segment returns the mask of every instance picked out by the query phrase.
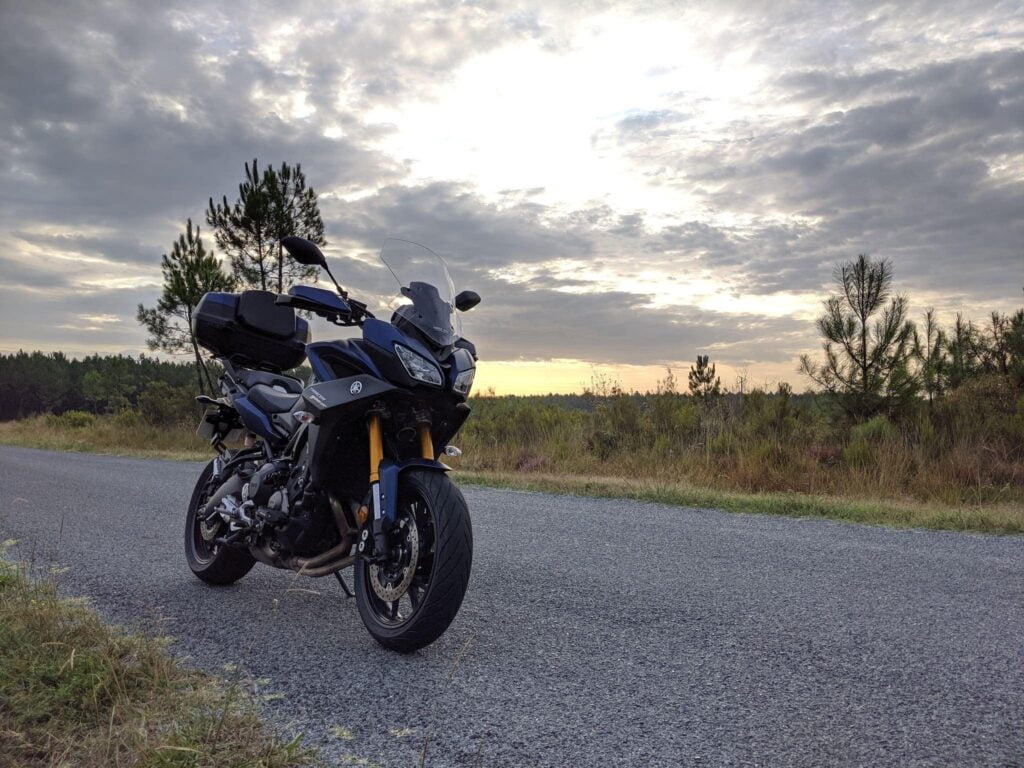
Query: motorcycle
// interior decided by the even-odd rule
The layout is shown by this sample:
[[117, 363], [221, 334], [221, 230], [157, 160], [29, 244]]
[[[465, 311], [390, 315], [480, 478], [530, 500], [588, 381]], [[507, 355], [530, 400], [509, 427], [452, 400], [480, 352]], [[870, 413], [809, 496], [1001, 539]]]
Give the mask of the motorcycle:
[[[378, 319], [336, 282], [319, 247], [303, 238], [287, 237], [280, 242], [295, 261], [324, 269], [337, 290], [295, 285], [284, 296], [265, 291], [204, 294], [191, 323], [197, 341], [221, 363], [220, 397], [199, 396], [206, 409], [199, 430], [217, 453], [197, 481], [186, 516], [185, 551], [191, 572], [208, 584], [228, 585], [243, 577], [257, 562], [316, 578], [334, 575], [350, 598], [354, 594], [362, 621], [379, 644], [399, 652], [413, 652], [442, 636], [456, 615], [467, 589], [472, 559], [472, 531], [467, 503], [438, 457], [460, 453], [450, 442], [471, 412], [466, 402], [473, 383], [477, 357], [474, 345], [462, 337], [459, 315], [481, 302], [476, 292], [455, 293], [445, 262], [426, 247], [403, 240], [387, 240], [380, 258], [398, 281], [402, 301], [388, 322]], [[312, 313], [340, 327], [360, 327], [361, 337], [310, 343], [309, 324], [299, 312]], [[306, 359], [312, 372], [306, 385], [288, 373]], [[351, 590], [341, 573], [350, 567], [354, 572]]]

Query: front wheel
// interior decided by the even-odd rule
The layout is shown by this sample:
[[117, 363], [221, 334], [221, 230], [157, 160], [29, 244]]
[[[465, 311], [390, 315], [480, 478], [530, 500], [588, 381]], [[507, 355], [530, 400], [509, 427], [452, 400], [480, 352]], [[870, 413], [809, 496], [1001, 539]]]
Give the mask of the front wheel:
[[383, 646], [402, 653], [412, 652], [430, 644], [444, 633], [456, 615], [468, 586], [472, 557], [472, 532], [468, 509], [464, 497], [446, 475], [437, 472], [410, 470], [401, 476], [398, 492], [398, 512], [396, 526], [392, 533], [392, 556], [389, 562], [381, 564], [360, 560], [355, 567], [355, 591], [360, 615], [370, 634]]

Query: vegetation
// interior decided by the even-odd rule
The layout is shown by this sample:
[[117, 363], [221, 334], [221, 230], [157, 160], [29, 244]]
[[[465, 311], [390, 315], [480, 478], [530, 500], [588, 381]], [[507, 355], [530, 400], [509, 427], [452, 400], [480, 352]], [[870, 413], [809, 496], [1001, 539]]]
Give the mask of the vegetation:
[[165, 410], [174, 409], [179, 419], [192, 407], [194, 392], [194, 371], [191, 365], [160, 360], [151, 357], [107, 356], [92, 355], [80, 360], [71, 358], [62, 353], [20, 352], [0, 356], [0, 420], [15, 419], [41, 413], [61, 414], [72, 409], [96, 414], [120, 412], [127, 409], [140, 408], [140, 400], [152, 402], [162, 398], [169, 400], [162, 406]]
[[461, 471], [457, 477], [464, 483], [549, 493], [561, 493], [605, 498], [624, 499], [740, 513], [822, 518], [854, 523], [993, 533], [1024, 533], [1024, 517], [1018, 504], [948, 505], [907, 501], [853, 499], [788, 492], [745, 493], [696, 487], [680, 481], [609, 477], [587, 477], [559, 474]]
[[[802, 360], [802, 368], [822, 389], [797, 395], [786, 383], [773, 390], [725, 391], [710, 359], [700, 354], [688, 374], [688, 394], [680, 393], [672, 370], [650, 393], [625, 392], [614, 380], [598, 374], [583, 396], [473, 397], [474, 413], [458, 439], [465, 453], [458, 468], [494, 482], [582, 489], [603, 494], [610, 487], [642, 498], [710, 499], [727, 508], [747, 510], [755, 493], [761, 508], [850, 519], [1008, 531], [1024, 530], [1024, 309], [1009, 316], [995, 313], [983, 329], [959, 315], [948, 332], [929, 309], [920, 329], [908, 320], [906, 298], [892, 296], [890, 265], [862, 256], [837, 268], [838, 294], [829, 298], [818, 324], [824, 338], [825, 361]], [[22, 419], [0, 424], [0, 441], [51, 448], [124, 452], [177, 457], [206, 455], [206, 447], [193, 435], [197, 415], [186, 366], [125, 357], [69, 359], [61, 354], [0, 354], [0, 419]]]
[[795, 395], [785, 385], [770, 393], [756, 389], [744, 395], [726, 394], [711, 402], [666, 391], [647, 395], [623, 394], [593, 397], [589, 408], [572, 409], [542, 398], [474, 398], [474, 413], [458, 439], [464, 454], [458, 466], [472, 471], [529, 477], [610, 478], [672, 489], [677, 493], [799, 494], [949, 508], [1005, 506], [1015, 510], [1015, 531], [1024, 527], [1024, 398], [1003, 379], [987, 375], [963, 386], [931, 410], [923, 403], [896, 421], [880, 414], [867, 421], [851, 424], [837, 416], [831, 401], [820, 395]]
[[840, 292], [825, 301], [825, 312], [816, 323], [824, 338], [825, 361], [817, 365], [806, 355], [801, 360], [801, 371], [834, 397], [852, 417], [863, 419], [884, 411], [891, 412], [918, 393], [918, 380], [909, 371], [914, 325], [907, 320], [908, 304], [904, 296], [891, 297], [893, 274], [891, 264], [885, 260], [875, 261], [862, 254], [852, 261], [837, 266], [836, 279]]
[[138, 308], [137, 319], [148, 331], [147, 345], [150, 349], [175, 354], [189, 352], [194, 356], [198, 391], [204, 391], [203, 374], [207, 373], [207, 384], [211, 392], [215, 387], [205, 368], [199, 345], [192, 328], [192, 315], [204, 294], [213, 291], [231, 291], [235, 284], [234, 279], [223, 272], [219, 261], [205, 250], [198, 226], [193, 233], [192, 222], [189, 218], [186, 230], [173, 245], [171, 254], [163, 256], [162, 265], [164, 288], [155, 308], [146, 309], [141, 303]]
[[[931, 406], [922, 398], [896, 419], [881, 413], [862, 423], [853, 422], [824, 394], [795, 394], [785, 385], [771, 392], [724, 393], [712, 399], [679, 394], [670, 375], [653, 394], [626, 393], [606, 382], [582, 395], [537, 397], [473, 397], [473, 414], [457, 440], [465, 455], [451, 462], [470, 479], [490, 484], [711, 506], [734, 510], [822, 516], [854, 521], [1006, 532], [1024, 532], [1024, 397], [1007, 376], [985, 373], [950, 391]], [[136, 407], [106, 414], [71, 411], [0, 423], [0, 441], [51, 449], [86, 450], [177, 458], [207, 458], [210, 450], [194, 433], [196, 419], [191, 410], [177, 410], [168, 394], [140, 398]]]
[[255, 158], [251, 166], [245, 163], [245, 179], [239, 184], [239, 198], [231, 205], [225, 195], [218, 204], [211, 197], [206, 215], [207, 222], [214, 230], [217, 247], [229, 257], [233, 275], [241, 286], [283, 293], [293, 282], [317, 279], [317, 267], [299, 264], [290, 258], [280, 244], [281, 238], [292, 235], [303, 237], [322, 246], [326, 244], [324, 229], [315, 191], [306, 185], [306, 179], [300, 165], [292, 166], [282, 162], [280, 169], [268, 168], [260, 175]]
[[[721, 394], [721, 380], [716, 374], [716, 367], [714, 363], [709, 363], [709, 356], [697, 355], [695, 366], [691, 366], [688, 376], [688, 386], [691, 396], [707, 399], [716, 397]], [[674, 374], [669, 369], [667, 378], [664, 383], [666, 388], [674, 392], [675, 388]]]
[[23, 569], [0, 559], [0, 764], [14, 768], [75, 765], [84, 768], [115, 766], [213, 768], [226, 765], [271, 768], [313, 765], [314, 755], [301, 746], [298, 738], [286, 742], [266, 730], [257, 714], [256, 701], [240, 680], [226, 683], [183, 667], [165, 652], [167, 641], [119, 632], [107, 626], [83, 602], [59, 599], [52, 584], [31, 581]]

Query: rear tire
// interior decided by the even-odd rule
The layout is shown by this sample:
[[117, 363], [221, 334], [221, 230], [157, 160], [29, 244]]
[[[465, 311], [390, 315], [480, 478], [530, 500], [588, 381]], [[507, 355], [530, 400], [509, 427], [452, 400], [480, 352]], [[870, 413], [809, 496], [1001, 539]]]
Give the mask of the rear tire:
[[199, 512], [205, 505], [213, 489], [207, 488], [214, 468], [212, 460], [204, 469], [193, 492], [186, 517], [185, 532], [185, 551], [188, 564], [193, 573], [200, 579], [212, 585], [228, 585], [240, 579], [252, 569], [256, 561], [248, 552], [230, 547], [214, 545], [203, 538], [200, 529], [201, 519]]
[[[354, 583], [358, 608], [365, 626], [378, 643], [396, 652], [409, 653], [429, 645], [444, 633], [458, 612], [468, 585], [472, 559], [472, 531], [468, 508], [462, 494], [446, 475], [438, 472], [411, 470], [401, 475], [398, 493], [399, 513], [409, 519], [417, 519], [419, 558], [413, 579], [405, 593], [391, 603], [382, 600], [373, 587], [371, 564], [361, 558], [355, 565]], [[403, 601], [409, 602], [405, 614], [401, 613]]]

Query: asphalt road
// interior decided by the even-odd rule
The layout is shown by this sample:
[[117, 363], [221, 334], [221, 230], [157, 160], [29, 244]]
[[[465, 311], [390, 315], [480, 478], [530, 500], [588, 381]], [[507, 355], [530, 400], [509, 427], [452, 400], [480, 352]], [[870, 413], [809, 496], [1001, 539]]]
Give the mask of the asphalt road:
[[907, 531], [478, 488], [464, 489], [474, 518], [475, 556], [469, 594], [449, 633], [428, 649], [404, 658], [377, 647], [333, 579], [310, 580], [260, 566], [231, 588], [209, 588], [189, 574], [182, 549], [183, 515], [199, 465], [0, 448], [0, 538], [18, 538], [17, 556], [69, 567], [60, 578], [64, 593], [89, 596], [107, 618], [176, 637], [175, 652], [212, 671], [234, 663], [265, 683], [270, 715], [288, 732], [302, 731], [338, 763], [362, 758], [382, 766], [416, 766], [426, 740], [428, 766], [925, 765], [1024, 765], [1024, 538]]

